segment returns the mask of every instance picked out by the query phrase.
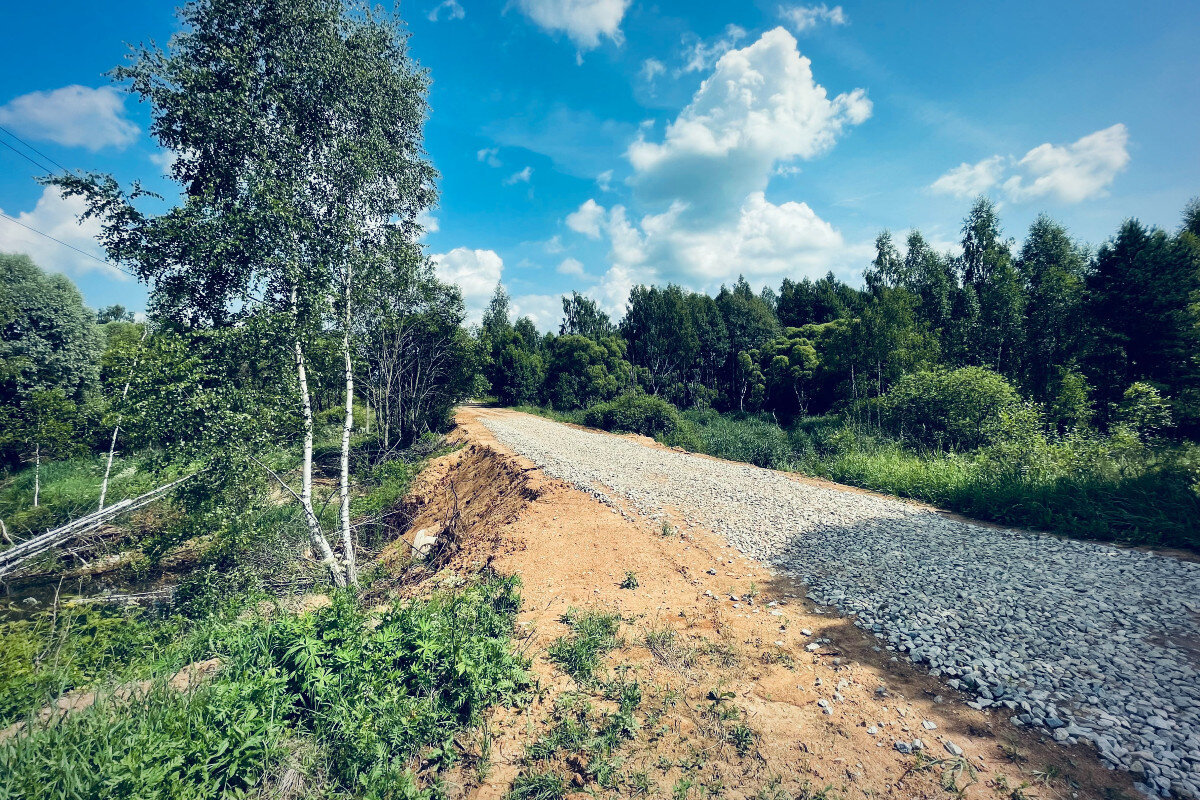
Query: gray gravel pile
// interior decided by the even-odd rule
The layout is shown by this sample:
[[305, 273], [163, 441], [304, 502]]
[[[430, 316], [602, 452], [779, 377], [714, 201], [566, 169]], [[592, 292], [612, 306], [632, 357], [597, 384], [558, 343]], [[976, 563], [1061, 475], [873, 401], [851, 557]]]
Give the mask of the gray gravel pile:
[[537, 417], [512, 415], [484, 420], [497, 439], [562, 479], [611, 504], [625, 500], [643, 514], [658, 518], [667, 510], [723, 535], [740, 551], [806, 583], [811, 600], [855, 616], [853, 621], [975, 698], [968, 704], [1005, 713], [1015, 725], [1041, 728], [1060, 742], [1091, 741], [1107, 764], [1132, 771], [1146, 794], [1200, 797], [1200, 564], [1099, 544], [973, 526], [890, 499], [805, 485], [768, 470], [644, 446], [631, 440], [583, 431]]

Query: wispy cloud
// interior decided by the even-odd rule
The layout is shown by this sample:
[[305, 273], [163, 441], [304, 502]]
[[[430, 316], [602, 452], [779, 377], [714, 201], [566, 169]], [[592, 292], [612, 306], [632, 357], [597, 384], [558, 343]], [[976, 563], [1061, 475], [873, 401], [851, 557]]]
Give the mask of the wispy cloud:
[[451, 20], [461, 19], [465, 17], [465, 11], [461, 5], [455, 0], [445, 0], [433, 8], [427, 16], [430, 21], [436, 22], [440, 19]]
[[499, 167], [503, 164], [498, 157], [499, 148], [484, 148], [477, 151], [477, 160], [484, 163], [492, 167]]
[[848, 24], [848, 18], [841, 6], [830, 7], [824, 4], [807, 6], [803, 5], [791, 6], [781, 6], [778, 13], [789, 25], [794, 32], [801, 33], [816, 27], [821, 24], [827, 24], [833, 26], [842, 26]]
[[529, 183], [533, 172], [533, 168], [529, 166], [525, 166], [524, 168], [510, 175], [504, 182], [507, 186], [519, 183]]

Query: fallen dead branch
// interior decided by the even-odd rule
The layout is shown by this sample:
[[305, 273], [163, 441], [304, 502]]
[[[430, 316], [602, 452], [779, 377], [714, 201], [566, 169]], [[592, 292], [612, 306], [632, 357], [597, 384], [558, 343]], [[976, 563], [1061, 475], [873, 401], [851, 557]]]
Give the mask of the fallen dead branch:
[[180, 485], [199, 473], [193, 473], [158, 487], [138, 497], [124, 500], [53, 529], [20, 542], [0, 552], [0, 578], [9, 575], [31, 560], [103, 525], [119, 515], [138, 509], [161, 498]]

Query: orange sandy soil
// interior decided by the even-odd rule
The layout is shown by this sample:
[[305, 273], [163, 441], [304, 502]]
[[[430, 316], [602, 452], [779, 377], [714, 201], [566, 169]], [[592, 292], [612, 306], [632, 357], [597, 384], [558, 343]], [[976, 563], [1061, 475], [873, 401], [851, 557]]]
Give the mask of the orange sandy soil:
[[[436, 571], [411, 567], [407, 546], [398, 542], [381, 556], [395, 577], [377, 584], [376, 592], [412, 595], [489, 567], [523, 581], [518, 644], [531, 659], [538, 692], [530, 705], [492, 711], [485, 736], [464, 744], [467, 765], [444, 778], [451, 797], [504, 798], [516, 777], [531, 771], [552, 771], [564, 777], [573, 796], [655, 796], [675, 798], [948, 798], [1136, 798], [1128, 775], [1106, 769], [1087, 746], [1066, 747], [1010, 724], [1005, 716], [968, 709], [965, 697], [893, 653], [831, 609], [819, 609], [804, 599], [806, 587], [740, 555], [709, 530], [647, 520], [631, 521], [499, 445], [479, 419], [516, 411], [463, 408], [452, 439], [463, 447], [435, 461], [421, 474], [409, 499], [410, 533], [425, 528], [440, 532], [453, 517], [451, 547]], [[542, 763], [526, 759], [526, 747], [551, 728], [565, 701], [587, 699], [598, 716], [617, 707], [598, 686], [581, 687], [547, 659], [547, 647], [571, 630], [560, 619], [571, 608], [619, 614], [624, 645], [608, 654], [597, 675], [612, 676], [621, 668], [642, 687], [643, 699], [635, 714], [641, 729], [617, 751], [617, 773], [600, 782], [585, 753], [561, 753]], [[646, 646], [647, 631], [675, 631], [675, 645], [653, 654]], [[892, 744], [919, 738], [927, 744], [923, 755], [901, 755]], [[755, 732], [740, 754], [730, 732], [740, 724]], [[955, 759], [944, 746], [947, 739], [963, 749], [966, 758]], [[628, 571], [637, 576], [637, 589], [619, 588]], [[831, 640], [813, 654], [804, 647], [822, 636]], [[831, 716], [817, 704], [826, 699]]]

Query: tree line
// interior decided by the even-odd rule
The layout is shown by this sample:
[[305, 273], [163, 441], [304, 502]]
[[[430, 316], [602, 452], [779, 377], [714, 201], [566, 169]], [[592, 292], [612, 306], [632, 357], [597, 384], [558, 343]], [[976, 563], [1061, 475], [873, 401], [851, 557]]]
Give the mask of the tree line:
[[1191, 201], [1174, 233], [1128, 219], [1110, 240], [1094, 250], [1074, 240], [1063, 226], [1044, 215], [1035, 220], [1022, 243], [1004, 238], [994, 203], [980, 197], [963, 220], [960, 255], [938, 252], [918, 230], [908, 234], [902, 249], [887, 230], [877, 236], [875, 258], [865, 268], [861, 288], [829, 276], [817, 280], [785, 278], [779, 288], [764, 287], [756, 293], [743, 277], [711, 296], [675, 285], [634, 287], [622, 318], [615, 323], [590, 299], [577, 293], [563, 299], [563, 319], [557, 334], [540, 335], [527, 317], [511, 322], [508, 299], [498, 286], [478, 332], [485, 378], [502, 404], [543, 404], [562, 411], [588, 407], [631, 391], [661, 397], [678, 407], [769, 413], [785, 424], [801, 416], [841, 412], [865, 422], [880, 421], [883, 397], [907, 374], [974, 368], [996, 375], [1037, 407], [1046, 422], [1061, 432], [1082, 428], [1109, 429], [1124, 405], [1159, 408], [1170, 416], [1158, 426], [1191, 438], [1200, 433], [1200, 202]]

